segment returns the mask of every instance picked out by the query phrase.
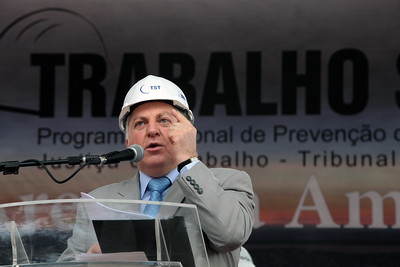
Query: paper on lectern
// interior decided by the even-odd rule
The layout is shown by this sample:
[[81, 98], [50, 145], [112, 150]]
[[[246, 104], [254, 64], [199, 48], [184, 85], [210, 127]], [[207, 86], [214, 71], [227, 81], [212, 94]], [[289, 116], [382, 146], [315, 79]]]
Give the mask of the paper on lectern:
[[[105, 205], [99, 202], [90, 202], [88, 203], [84, 203], [85, 208], [88, 215], [91, 220], [133, 220], [148, 219], [152, 219], [152, 217], [141, 213], [129, 212], [120, 210], [105, 206]], [[81, 192], [82, 199], [95, 199], [94, 197], [88, 194]]]
[[75, 255], [76, 257], [76, 261], [88, 262], [99, 261], [114, 262], [123, 261], [127, 262], [131, 261], [142, 262], [147, 262], [148, 260], [145, 253], [143, 252], [138, 252], [134, 251], [136, 252], [128, 252], [110, 253], [98, 254], [80, 253]]

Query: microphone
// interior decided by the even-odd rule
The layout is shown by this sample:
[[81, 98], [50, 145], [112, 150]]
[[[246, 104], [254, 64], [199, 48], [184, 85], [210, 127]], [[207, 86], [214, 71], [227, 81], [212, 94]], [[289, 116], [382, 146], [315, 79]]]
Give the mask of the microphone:
[[127, 149], [120, 151], [116, 151], [105, 154], [100, 156], [96, 155], [90, 155], [74, 157], [68, 157], [67, 159], [51, 160], [41, 161], [34, 159], [26, 160], [21, 162], [17, 161], [12, 161], [0, 162], [0, 172], [3, 172], [4, 175], [14, 174], [15, 175], [19, 173], [19, 167], [42, 166], [53, 180], [58, 183], [64, 183], [71, 179], [76, 173], [82, 169], [85, 165], [83, 165], [68, 178], [64, 180], [60, 181], [54, 178], [54, 177], [50, 172], [45, 165], [56, 164], [61, 164], [78, 165], [82, 163], [86, 163], [86, 165], [92, 165], [105, 164], [118, 163], [121, 161], [131, 161], [138, 162], [143, 159], [144, 155], [144, 149], [140, 145], [134, 144]]
[[122, 161], [131, 161], [138, 162], [143, 159], [144, 155], [144, 150], [140, 145], [134, 144], [129, 147], [129, 148], [122, 151], [115, 151], [99, 156], [86, 156], [82, 157], [82, 161], [85, 163], [94, 164], [94, 165], [101, 164], [105, 164], [118, 163]]

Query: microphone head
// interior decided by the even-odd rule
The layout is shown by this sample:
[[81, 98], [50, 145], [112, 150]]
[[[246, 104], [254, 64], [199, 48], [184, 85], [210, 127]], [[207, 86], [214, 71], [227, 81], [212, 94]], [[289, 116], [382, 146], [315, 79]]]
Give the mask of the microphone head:
[[139, 146], [141, 145], [134, 144], [130, 146], [129, 149], [133, 150], [135, 152], [135, 156], [132, 160], [135, 162], [138, 162], [143, 159], [144, 155], [144, 151], [143, 147]]

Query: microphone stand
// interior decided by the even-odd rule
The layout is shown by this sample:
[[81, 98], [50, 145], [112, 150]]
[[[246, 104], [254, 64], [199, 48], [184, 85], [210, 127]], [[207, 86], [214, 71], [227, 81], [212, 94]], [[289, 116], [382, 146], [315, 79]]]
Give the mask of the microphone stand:
[[[68, 157], [67, 159], [51, 160], [42, 161], [34, 159], [31, 159], [20, 162], [18, 161], [12, 161], [0, 162], [0, 172], [3, 172], [3, 175], [8, 175], [12, 174], [17, 175], [19, 172], [19, 168], [21, 167], [42, 166], [51, 178], [55, 182], [60, 184], [68, 181], [72, 178], [82, 169], [88, 165], [97, 165], [102, 163], [100, 157], [95, 155], [87, 155], [83, 157]], [[51, 173], [46, 166], [47, 165], [60, 164], [79, 165], [82, 163], [84, 163], [69, 177], [61, 181], [56, 179]]]

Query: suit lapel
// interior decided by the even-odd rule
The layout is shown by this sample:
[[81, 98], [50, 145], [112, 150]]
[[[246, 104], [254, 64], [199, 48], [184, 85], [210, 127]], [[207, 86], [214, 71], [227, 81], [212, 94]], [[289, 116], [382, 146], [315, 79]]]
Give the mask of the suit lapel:
[[113, 196], [117, 199], [125, 199], [140, 200], [140, 190], [139, 173], [137, 173], [134, 177], [128, 180], [127, 183], [120, 187], [117, 191], [115, 196]]
[[[176, 180], [171, 186], [163, 200], [163, 202], [164, 202], [182, 203], [184, 201], [185, 197]], [[170, 206], [166, 207], [161, 207], [159, 214], [160, 219], [161, 218], [166, 217], [171, 217], [171, 215], [175, 214], [178, 207], [172, 206], [173, 207]], [[179, 178], [180, 177], [176, 178], [179, 179]]]
[[[140, 200], [139, 174], [137, 173], [134, 177], [120, 184], [119, 188], [112, 193], [114, 199], [133, 200]], [[140, 205], [124, 204], [113, 204], [109, 203], [109, 206], [113, 208], [123, 210], [129, 212], [140, 212]]]
[[[171, 186], [163, 200], [163, 201], [167, 202], [171, 202], [180, 203], [183, 201], [185, 196], [184, 195], [177, 182], [175, 181]], [[179, 179], [179, 178], [180, 177], [176, 178]]]

